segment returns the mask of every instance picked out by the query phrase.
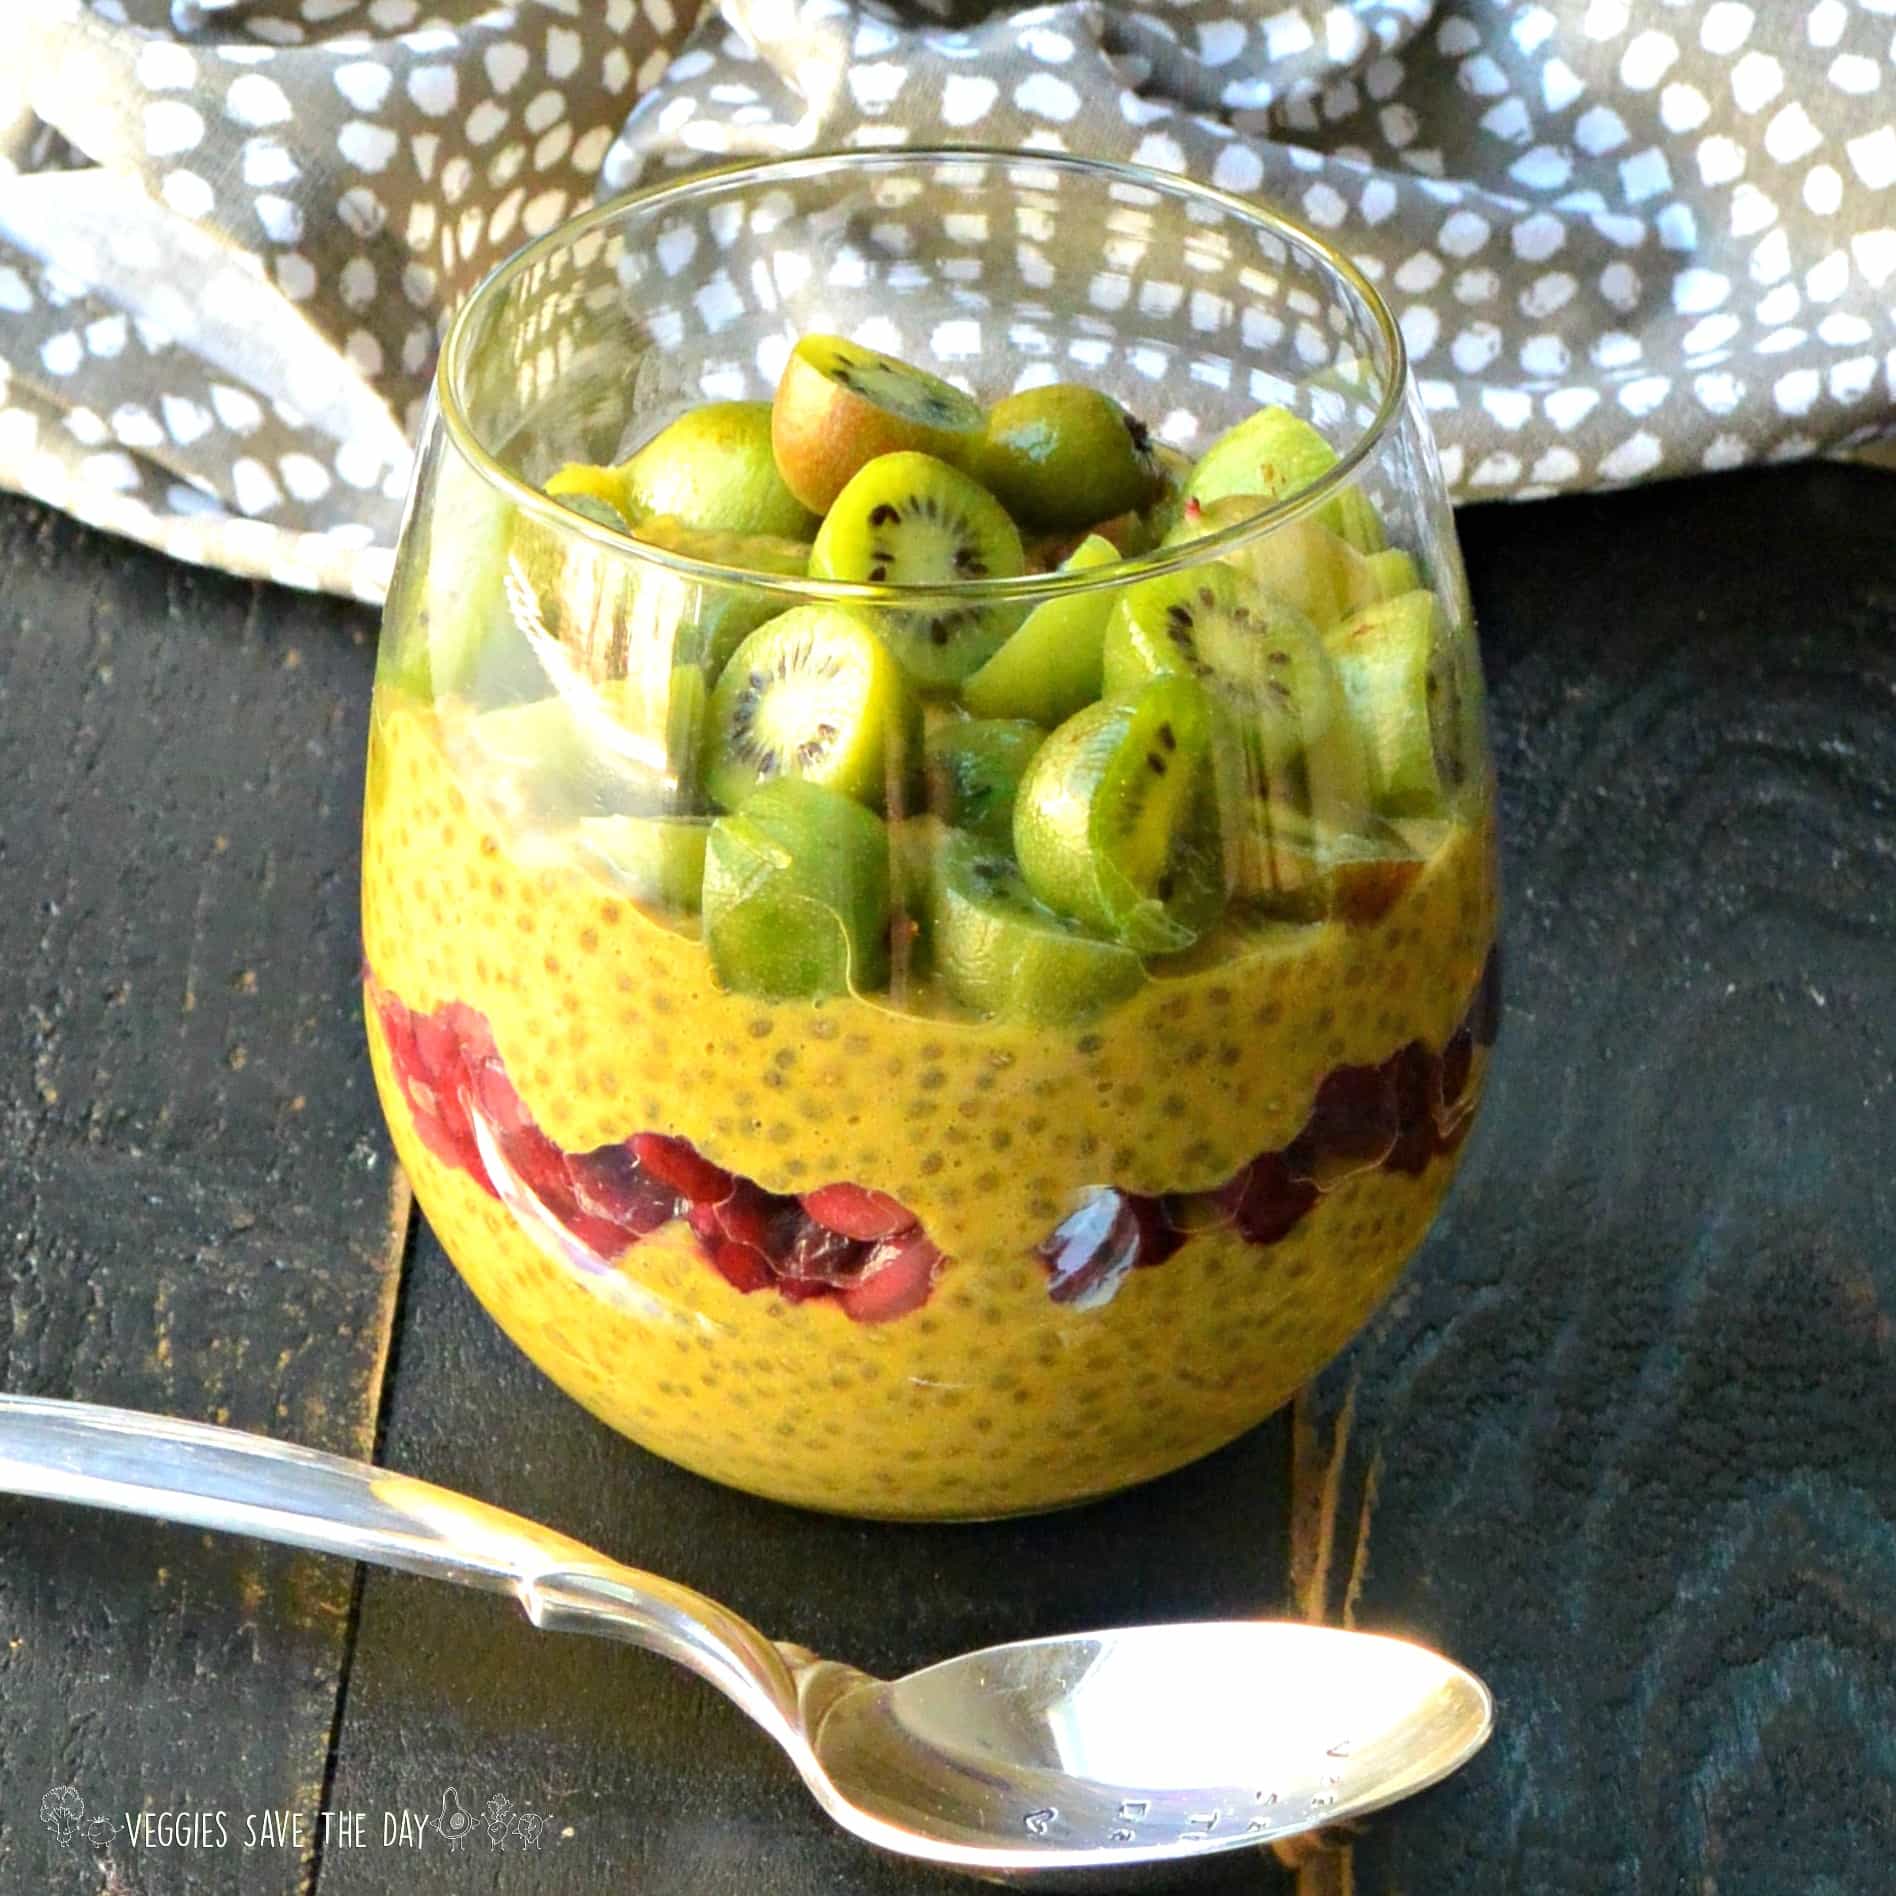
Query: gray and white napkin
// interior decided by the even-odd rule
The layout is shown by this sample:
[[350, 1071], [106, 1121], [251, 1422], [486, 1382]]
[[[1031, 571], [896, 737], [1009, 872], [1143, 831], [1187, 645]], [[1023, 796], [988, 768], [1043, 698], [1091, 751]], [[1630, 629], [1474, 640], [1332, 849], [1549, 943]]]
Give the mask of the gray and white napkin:
[[1331, 0], [1067, 0], [1025, 11], [870, 0], [525, 0], [0, 0], [0, 482], [191, 561], [375, 600], [385, 587], [417, 423], [444, 318], [493, 262], [596, 197], [724, 157], [862, 144], [957, 142], [1071, 150], [1175, 170], [1278, 204], [1353, 253], [1397, 310], [1458, 499], [1536, 495], [1823, 453], [1896, 428], [1896, 0]]

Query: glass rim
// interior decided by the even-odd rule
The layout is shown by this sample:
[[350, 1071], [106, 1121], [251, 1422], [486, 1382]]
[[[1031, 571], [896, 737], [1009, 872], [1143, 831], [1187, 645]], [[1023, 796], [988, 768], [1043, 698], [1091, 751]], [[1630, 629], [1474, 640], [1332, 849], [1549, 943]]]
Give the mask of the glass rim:
[[[697, 585], [741, 588], [794, 602], [873, 606], [1030, 604], [1125, 586], [1233, 553], [1319, 507], [1348, 483], [1390, 429], [1404, 401], [1410, 370], [1402, 333], [1384, 297], [1351, 259], [1319, 234], [1281, 212], [1178, 174], [1112, 160], [981, 145], [929, 145], [825, 149], [792, 155], [741, 159], [619, 194], [569, 218], [510, 254], [480, 279], [450, 319], [434, 378], [434, 402], [450, 441], [472, 470], [528, 515], [618, 558], [642, 563]], [[1387, 371], [1376, 412], [1331, 467], [1303, 488], [1203, 537], [1086, 569], [918, 585], [796, 577], [696, 559], [604, 526], [552, 497], [511, 469], [480, 439], [461, 401], [460, 390], [470, 338], [482, 313], [520, 276], [546, 257], [630, 212], [711, 196], [737, 184], [812, 177], [836, 168], [891, 171], [971, 162], [1064, 171], [1215, 206], [1311, 255], [1353, 292], [1368, 312]]]

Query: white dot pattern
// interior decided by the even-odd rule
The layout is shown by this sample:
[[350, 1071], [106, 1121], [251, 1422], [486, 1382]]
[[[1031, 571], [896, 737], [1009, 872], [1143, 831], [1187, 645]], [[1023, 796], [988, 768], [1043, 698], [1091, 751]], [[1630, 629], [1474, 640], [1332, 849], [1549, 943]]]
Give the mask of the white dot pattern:
[[[440, 7], [414, 0], [46, 0], [14, 34], [31, 112], [0, 135], [0, 482], [191, 560], [372, 599], [383, 591], [440, 324], [493, 262], [597, 197], [722, 158], [837, 146], [959, 141], [1127, 158], [1277, 204], [1347, 249], [1392, 302], [1457, 496], [1531, 496], [1822, 452], [1888, 429], [1896, 418], [1896, 13], [1890, 0], [1548, 0], [1528, 7], [1489, 0], [1071, 0], [1010, 14], [952, 0], [626, 0]], [[1088, 292], [1095, 307], [1216, 329], [1216, 301], [1104, 251]], [[736, 318], [749, 288], [710, 273], [692, 305], [707, 334]], [[1020, 381], [1048, 379], [1031, 325], [1015, 324]], [[1245, 311], [1246, 344], [1287, 360], [1272, 316]], [[1324, 340], [1289, 314], [1288, 348], [1320, 361]], [[1015, 263], [1029, 289], [1042, 266], [1027, 243]], [[845, 289], [849, 257], [817, 262]]]

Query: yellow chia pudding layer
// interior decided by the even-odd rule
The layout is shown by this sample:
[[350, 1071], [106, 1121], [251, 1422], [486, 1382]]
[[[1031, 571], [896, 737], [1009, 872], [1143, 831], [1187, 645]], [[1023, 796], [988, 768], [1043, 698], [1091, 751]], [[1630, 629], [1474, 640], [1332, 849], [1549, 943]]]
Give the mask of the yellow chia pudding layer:
[[375, 703], [366, 805], [363, 922], [370, 1052], [397, 1150], [436, 1234], [489, 1313], [543, 1371], [613, 1428], [701, 1474], [791, 1503], [873, 1517], [988, 1517], [1070, 1503], [1154, 1477], [1224, 1444], [1281, 1405], [1367, 1319], [1429, 1227], [1479, 1098], [1497, 1010], [1492, 803], [1471, 793], [1406, 874], [1354, 913], [1209, 937], [1096, 1019], [1066, 1027], [987, 1018], [869, 995], [770, 1000], [721, 986], [699, 933], [634, 903], [579, 852], [521, 834], [457, 769], [454, 711], [385, 685]]

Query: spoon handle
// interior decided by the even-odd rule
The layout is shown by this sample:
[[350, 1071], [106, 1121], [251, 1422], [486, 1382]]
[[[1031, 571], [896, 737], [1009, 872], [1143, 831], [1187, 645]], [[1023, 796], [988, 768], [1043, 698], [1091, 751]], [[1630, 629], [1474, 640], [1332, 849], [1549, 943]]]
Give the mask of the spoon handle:
[[782, 1656], [761, 1633], [717, 1603], [675, 1583], [623, 1566], [553, 1530], [465, 1496], [386, 1470], [249, 1433], [101, 1405], [0, 1393], [0, 1491], [77, 1503], [261, 1538], [517, 1597], [536, 1627], [611, 1636], [662, 1653], [705, 1677], [785, 1743], [795, 1747], [796, 1687]]

